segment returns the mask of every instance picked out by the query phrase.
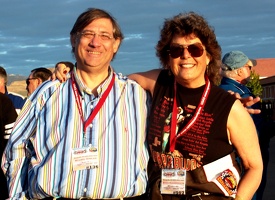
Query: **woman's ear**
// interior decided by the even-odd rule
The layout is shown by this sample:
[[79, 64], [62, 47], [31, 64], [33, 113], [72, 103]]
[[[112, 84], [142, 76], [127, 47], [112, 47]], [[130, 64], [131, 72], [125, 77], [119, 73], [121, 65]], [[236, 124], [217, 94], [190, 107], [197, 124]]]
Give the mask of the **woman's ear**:
[[206, 65], [207, 67], [212, 59], [211, 55], [208, 53], [206, 53]]

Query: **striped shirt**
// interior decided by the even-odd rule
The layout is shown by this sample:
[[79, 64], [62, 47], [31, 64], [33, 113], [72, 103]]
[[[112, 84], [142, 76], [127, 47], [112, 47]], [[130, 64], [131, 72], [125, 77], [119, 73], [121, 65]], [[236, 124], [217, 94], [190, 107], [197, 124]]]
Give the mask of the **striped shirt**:
[[[83, 122], [76, 101], [76, 97], [72, 88], [72, 77], [64, 83], [47, 81], [40, 86], [28, 99], [16, 121], [12, 134], [2, 159], [2, 168], [7, 175], [10, 196], [16, 199], [25, 199], [28, 194], [32, 198], [44, 198], [48, 196], [70, 198], [88, 197], [93, 198], [115, 198], [135, 196], [143, 194], [147, 186], [147, 165], [149, 157], [146, 141], [147, 121], [147, 115], [149, 107], [149, 96], [137, 83], [119, 74], [115, 74], [115, 82], [105, 102], [91, 123], [83, 134]], [[74, 69], [73, 73], [81, 97], [81, 108], [86, 121], [112, 79], [112, 74], [97, 88], [98, 96], [92, 95], [78, 77]], [[90, 146], [97, 148], [99, 161], [97, 169], [73, 170], [72, 149]]]

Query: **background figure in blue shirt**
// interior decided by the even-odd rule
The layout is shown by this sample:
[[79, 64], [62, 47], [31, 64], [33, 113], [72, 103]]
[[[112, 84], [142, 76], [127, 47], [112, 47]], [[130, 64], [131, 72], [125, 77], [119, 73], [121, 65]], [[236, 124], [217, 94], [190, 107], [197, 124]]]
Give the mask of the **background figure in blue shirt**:
[[2, 67], [0, 65], [0, 92], [8, 96], [11, 100], [12, 101], [18, 115], [23, 106], [26, 100], [25, 97], [22, 96], [18, 94], [10, 92], [8, 92], [7, 88], [7, 84], [8, 80], [7, 79], [7, 75], [6, 70]]
[[[256, 60], [250, 59], [241, 51], [232, 51], [225, 54], [222, 60], [222, 65], [221, 74], [223, 77], [221, 81], [220, 87], [227, 91], [231, 90], [236, 93], [239, 93], [242, 98], [246, 97], [251, 96], [255, 97], [251, 91], [246, 85], [249, 81], [252, 67], [256, 65]], [[264, 120], [262, 114], [258, 114], [254, 115], [251, 115], [255, 124], [259, 138], [260, 145], [263, 161], [264, 166], [262, 180], [260, 185], [256, 193], [253, 198], [254, 199], [261, 200], [263, 195], [264, 190], [266, 183], [267, 167], [269, 159], [269, 145], [270, 139], [266, 131], [264, 131]], [[252, 106], [253, 109], [261, 109], [261, 103], [259, 102]]]
[[106, 11], [99, 9], [91, 8], [81, 14], [77, 19], [70, 33], [70, 40], [73, 54], [76, 60], [76, 64], [68, 79], [63, 83], [56, 81], [47, 81], [37, 88], [27, 100], [19, 115], [4, 153], [1, 166], [8, 180], [10, 199], [57, 199], [61, 200], [68, 199], [119, 199], [131, 197], [131, 200], [144, 200], [144, 196], [147, 186], [147, 167], [149, 156], [146, 141], [147, 120], [149, 105], [149, 97], [144, 89], [134, 81], [116, 73], [110, 64], [116, 53], [123, 39], [123, 35], [119, 26], [114, 18]]

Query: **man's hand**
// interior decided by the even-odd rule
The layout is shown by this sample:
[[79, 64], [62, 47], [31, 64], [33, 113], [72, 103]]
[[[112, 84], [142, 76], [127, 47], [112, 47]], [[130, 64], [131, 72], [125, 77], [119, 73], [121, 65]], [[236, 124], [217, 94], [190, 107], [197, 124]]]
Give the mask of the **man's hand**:
[[252, 114], [257, 114], [261, 113], [261, 110], [260, 109], [256, 109], [248, 108], [261, 100], [260, 97], [258, 97], [254, 98], [250, 96], [250, 97], [240, 99], [243, 104], [246, 108], [249, 113]]
[[257, 114], [261, 113], [261, 110], [260, 109], [256, 109], [250, 108], [250, 107], [261, 100], [260, 97], [253, 98], [252, 96], [247, 97], [245, 98], [241, 98], [239, 94], [240, 93], [235, 93], [232, 91], [227, 91], [231, 94], [236, 96], [235, 97], [241, 101], [244, 106], [247, 109], [248, 113], [253, 114]]

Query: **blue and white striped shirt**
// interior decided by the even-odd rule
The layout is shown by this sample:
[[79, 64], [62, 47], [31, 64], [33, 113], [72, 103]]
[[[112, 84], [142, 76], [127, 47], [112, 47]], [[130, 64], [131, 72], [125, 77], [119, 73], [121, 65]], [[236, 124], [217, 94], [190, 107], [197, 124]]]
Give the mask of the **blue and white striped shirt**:
[[[115, 83], [106, 100], [92, 122], [88, 127], [84, 135], [83, 130], [83, 123], [80, 116], [72, 86], [71, 77], [65, 83], [53, 82], [49, 81], [44, 83], [30, 96], [19, 115], [2, 159], [2, 167], [8, 179], [9, 191], [11, 199], [26, 199], [26, 195], [32, 198], [44, 198], [48, 196], [70, 198], [88, 197], [93, 198], [114, 198], [136, 196], [144, 193], [147, 186], [147, 165], [149, 157], [146, 141], [147, 120], [149, 105], [149, 96], [137, 83], [115, 73]], [[98, 148], [99, 167], [95, 169], [88, 169], [73, 171], [71, 152], [73, 148], [79, 148], [90, 145]], [[99, 97], [86, 93], [84, 85], [73, 71], [82, 99], [82, 109], [86, 120], [97, 104], [101, 96], [110, 83], [112, 76], [108, 77], [104, 83], [98, 87]]]

